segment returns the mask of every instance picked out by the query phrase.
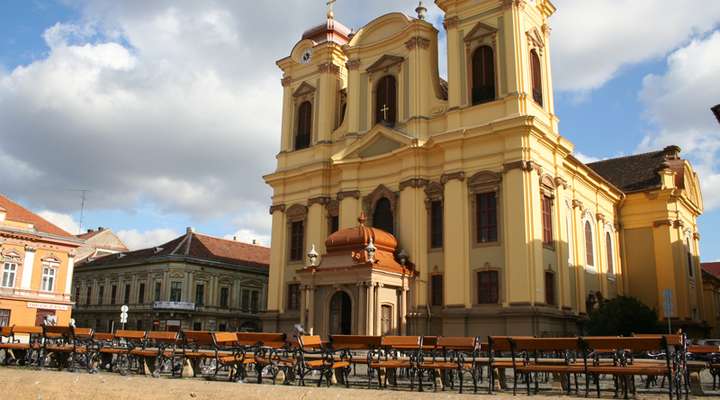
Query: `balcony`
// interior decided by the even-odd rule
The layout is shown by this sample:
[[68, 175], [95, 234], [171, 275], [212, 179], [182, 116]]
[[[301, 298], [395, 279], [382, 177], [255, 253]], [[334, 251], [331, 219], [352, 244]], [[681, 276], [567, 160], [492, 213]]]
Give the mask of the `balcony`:
[[153, 309], [158, 310], [166, 310], [187, 311], [195, 311], [195, 303], [188, 302], [168, 301], [155, 301], [153, 304]]

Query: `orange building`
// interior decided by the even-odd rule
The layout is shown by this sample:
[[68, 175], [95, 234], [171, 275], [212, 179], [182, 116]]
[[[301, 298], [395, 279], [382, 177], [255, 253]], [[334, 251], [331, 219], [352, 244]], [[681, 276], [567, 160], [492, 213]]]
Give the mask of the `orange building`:
[[0, 301], [0, 326], [13, 325], [38, 325], [48, 317], [54, 317], [57, 324], [64, 325], [69, 323], [72, 307], [71, 288], [75, 251], [84, 242], [5, 197], [0, 195]]

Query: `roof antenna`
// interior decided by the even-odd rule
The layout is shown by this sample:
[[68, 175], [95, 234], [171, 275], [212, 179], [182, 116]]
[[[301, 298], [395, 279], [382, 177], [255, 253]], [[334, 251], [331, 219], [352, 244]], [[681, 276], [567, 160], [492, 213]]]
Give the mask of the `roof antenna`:
[[83, 229], [84, 209], [87, 195], [90, 191], [91, 190], [83, 189], [69, 189], [69, 191], [78, 192], [80, 192], [81, 196], [81, 203], [79, 221], [78, 234], [82, 234], [83, 233]]

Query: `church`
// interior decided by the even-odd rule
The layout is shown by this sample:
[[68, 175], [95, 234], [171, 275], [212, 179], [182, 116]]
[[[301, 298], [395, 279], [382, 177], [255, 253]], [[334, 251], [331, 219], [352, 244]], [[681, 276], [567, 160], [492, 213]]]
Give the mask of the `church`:
[[[272, 188], [272, 239], [267, 310], [262, 317], [265, 331], [289, 331], [298, 323], [313, 334], [514, 335], [568, 335], [577, 333], [589, 312], [601, 302], [621, 295], [637, 297], [675, 325], [699, 334], [705, 329], [697, 218], [704, 211], [697, 174], [676, 145], [652, 152], [586, 164], [574, 156], [574, 144], [560, 134], [553, 99], [550, 16], [557, 10], [549, 0], [435, 0], [444, 15], [448, 80], [439, 77], [438, 29], [424, 19], [427, 11], [421, 3], [412, 17], [396, 12], [380, 16], [354, 32], [336, 20], [331, 8], [325, 22], [304, 32], [287, 56], [276, 63], [282, 71], [283, 102], [281, 141], [276, 170], [263, 178]], [[673, 307], [665, 311], [666, 296]]]

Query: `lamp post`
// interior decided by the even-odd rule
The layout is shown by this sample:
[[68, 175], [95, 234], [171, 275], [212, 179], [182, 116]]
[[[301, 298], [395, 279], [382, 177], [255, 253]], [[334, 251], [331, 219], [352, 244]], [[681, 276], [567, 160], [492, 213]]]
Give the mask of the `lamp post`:
[[310, 250], [307, 255], [310, 262], [310, 267], [314, 267], [317, 265], [316, 263], [319, 256], [318, 252], [316, 251], [315, 246], [313, 243], [312, 246]]
[[415, 10], [419, 19], [421, 20], [425, 20], [426, 19], [427, 9], [423, 4], [423, 2], [421, 1], [419, 1], [419, 5], [418, 6]]
[[371, 263], [375, 263], [374, 257], [377, 250], [377, 249], [374, 244], [372, 238], [370, 238], [370, 240], [368, 244], [365, 249], [367, 253], [368, 259]]

